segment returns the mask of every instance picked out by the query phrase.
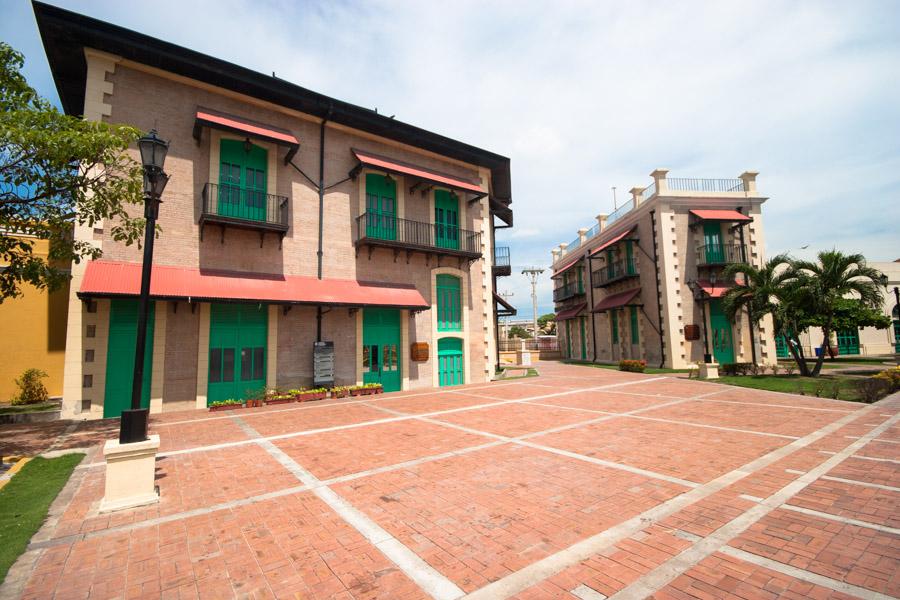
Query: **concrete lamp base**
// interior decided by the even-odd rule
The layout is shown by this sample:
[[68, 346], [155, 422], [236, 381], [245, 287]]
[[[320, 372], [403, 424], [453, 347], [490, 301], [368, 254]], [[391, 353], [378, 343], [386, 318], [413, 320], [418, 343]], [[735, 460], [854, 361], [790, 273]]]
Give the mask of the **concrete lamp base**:
[[718, 379], [718, 367], [719, 367], [718, 363], [713, 362], [711, 363], [700, 363], [699, 368], [699, 377], [703, 379]]
[[117, 440], [107, 440], [104, 446], [104, 454], [107, 465], [106, 470], [105, 493], [98, 510], [102, 513], [148, 505], [159, 501], [159, 495], [155, 486], [155, 459], [160, 443], [159, 435], [152, 435], [145, 441], [122, 444]]

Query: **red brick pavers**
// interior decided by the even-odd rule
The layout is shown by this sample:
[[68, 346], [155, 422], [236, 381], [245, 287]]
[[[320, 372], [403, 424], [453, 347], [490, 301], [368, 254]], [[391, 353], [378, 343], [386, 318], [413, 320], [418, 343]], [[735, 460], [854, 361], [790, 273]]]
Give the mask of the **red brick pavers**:
[[582, 366], [540, 363], [541, 377], [456, 388], [239, 410], [232, 413], [182, 412], [153, 417], [151, 428], [162, 436], [163, 450], [157, 463], [161, 502], [153, 507], [98, 515], [104, 472], [97, 444], [114, 435], [115, 421], [79, 426], [53, 441], [92, 447], [95, 463], [81, 469], [71, 499], [27, 554], [32, 561], [11, 597], [46, 598], [195, 597], [384, 598], [447, 598], [567, 598], [632, 597], [635, 589], [660, 598], [766, 598], [899, 596], [900, 538], [897, 528], [900, 445], [895, 444], [900, 401], [891, 400], [872, 406], [757, 391], [671, 377], [633, 374]]

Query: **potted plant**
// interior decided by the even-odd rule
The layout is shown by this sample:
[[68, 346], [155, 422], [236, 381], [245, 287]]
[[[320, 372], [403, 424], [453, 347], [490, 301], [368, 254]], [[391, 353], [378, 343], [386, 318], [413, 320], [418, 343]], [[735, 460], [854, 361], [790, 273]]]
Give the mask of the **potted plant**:
[[344, 398], [350, 395], [350, 386], [336, 386], [330, 389], [332, 399], [333, 398]]
[[289, 390], [286, 392], [280, 392], [275, 390], [267, 396], [265, 401], [267, 405], [272, 404], [280, 404], [295, 402], [295, 393], [299, 393], [299, 390]]
[[243, 402], [239, 400], [231, 399], [211, 402], [208, 406], [210, 412], [215, 412], [243, 408]]
[[319, 387], [321, 388], [316, 388], [300, 390], [297, 390], [295, 397], [298, 402], [310, 401], [315, 400], [320, 400], [325, 398], [327, 393], [327, 389]]
[[353, 386], [349, 389], [352, 396], [370, 395], [384, 392], [382, 384], [374, 383], [368, 383], [358, 386]]

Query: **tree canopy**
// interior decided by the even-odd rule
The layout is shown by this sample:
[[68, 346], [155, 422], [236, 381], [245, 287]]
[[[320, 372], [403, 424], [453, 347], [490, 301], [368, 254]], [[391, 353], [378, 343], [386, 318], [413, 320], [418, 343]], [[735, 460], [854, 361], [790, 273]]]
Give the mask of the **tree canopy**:
[[[23, 56], [7, 44], [0, 41], [0, 263], [5, 267], [0, 273], [0, 299], [19, 296], [25, 283], [41, 288], [55, 289], [67, 280], [69, 263], [100, 257], [101, 250], [85, 240], [73, 240], [72, 231], [77, 224], [92, 227], [108, 219], [105, 228], [114, 240], [129, 244], [139, 240], [143, 230], [143, 218], [131, 218], [125, 207], [142, 201], [142, 167], [126, 151], [141, 133], [133, 127], [88, 121], [62, 113], [30, 87], [22, 73]], [[49, 254], [46, 258], [34, 254], [34, 238], [49, 240]]]

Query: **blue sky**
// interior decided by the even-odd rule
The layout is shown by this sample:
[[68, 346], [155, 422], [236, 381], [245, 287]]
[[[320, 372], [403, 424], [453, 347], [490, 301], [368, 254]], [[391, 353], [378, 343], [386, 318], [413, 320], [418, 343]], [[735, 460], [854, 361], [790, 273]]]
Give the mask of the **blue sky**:
[[[900, 257], [900, 2], [870, 2], [660, 2], [303, 2], [260, 0], [126, 2], [52, 0], [57, 4], [285, 79], [511, 157], [516, 228], [497, 237], [511, 247], [515, 272], [528, 265], [549, 266], [551, 248], [575, 237], [577, 228], [592, 226], [596, 214], [612, 210], [612, 185], [621, 200], [632, 186], [648, 184], [653, 168], [669, 168], [674, 177], [735, 177], [745, 170], [759, 170], [759, 189], [771, 198], [763, 208], [768, 255], [788, 250], [801, 257], [833, 247], [881, 261]], [[46, 97], [57, 97], [27, 0], [3, 0], [0, 38], [25, 53], [28, 80]], [[524, 316], [530, 316], [530, 285], [517, 273], [499, 284]], [[539, 313], [552, 311], [549, 272], [539, 285]]]

